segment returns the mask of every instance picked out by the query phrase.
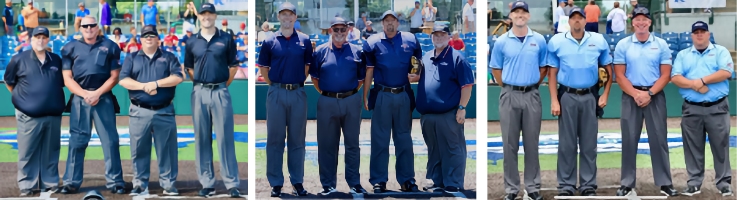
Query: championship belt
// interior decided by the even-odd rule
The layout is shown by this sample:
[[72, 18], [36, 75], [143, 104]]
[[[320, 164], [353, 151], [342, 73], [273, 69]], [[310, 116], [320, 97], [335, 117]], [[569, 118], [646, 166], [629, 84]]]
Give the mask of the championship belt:
[[604, 87], [605, 85], [608, 81], [610, 77], [608, 72], [605, 67], [600, 67], [598, 71], [599, 78], [598, 85], [600, 87]]
[[412, 74], [414, 74], [419, 75], [423, 69], [424, 67], [421, 61], [417, 57], [413, 56], [411, 58], [411, 65], [413, 66], [410, 72]]

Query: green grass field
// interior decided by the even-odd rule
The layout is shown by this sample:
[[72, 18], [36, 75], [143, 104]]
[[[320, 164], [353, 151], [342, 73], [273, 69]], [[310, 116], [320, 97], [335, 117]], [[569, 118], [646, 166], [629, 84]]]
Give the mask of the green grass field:
[[[0, 155], [0, 162], [17, 162], [17, 150], [13, 149], [11, 145], [4, 144], [0, 144], [0, 152], [5, 152]], [[235, 142], [236, 159], [240, 162], [247, 162], [248, 158], [248, 143]], [[184, 148], [179, 148], [179, 160], [195, 161], [195, 146], [193, 143]], [[90, 160], [103, 160], [103, 154], [102, 147], [87, 147], [86, 152], [85, 159]], [[120, 148], [121, 160], [130, 160], [130, 146], [121, 146]], [[68, 147], [62, 145], [60, 152], [60, 160], [64, 161], [67, 157]], [[213, 141], [213, 153], [214, 161], [219, 161], [219, 155], [217, 149], [217, 142]], [[248, 125], [235, 125], [235, 131], [240, 132], [248, 132]], [[178, 126], [178, 128], [183, 129], [192, 128], [192, 126]], [[155, 151], [152, 147], [152, 159], [156, 159]], [[14, 130], [14, 128], [0, 128], [0, 130]]]

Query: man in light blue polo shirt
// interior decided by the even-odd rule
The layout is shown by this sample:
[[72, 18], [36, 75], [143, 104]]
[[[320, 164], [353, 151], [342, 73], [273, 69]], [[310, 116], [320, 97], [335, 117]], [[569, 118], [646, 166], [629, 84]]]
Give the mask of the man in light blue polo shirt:
[[633, 27], [635, 34], [622, 39], [616, 46], [614, 57], [615, 70], [617, 82], [623, 91], [620, 123], [622, 132], [622, 151], [621, 186], [617, 191], [616, 196], [628, 196], [636, 185], [636, 163], [638, 146], [644, 120], [647, 125], [647, 131], [655, 185], [660, 186], [661, 193], [670, 196], [676, 196], [677, 192], [672, 186], [667, 135], [667, 127], [666, 98], [663, 89], [670, 80], [671, 62], [671, 52], [665, 40], [651, 35], [648, 29], [652, 22], [647, 8], [643, 7], [634, 8]]
[[518, 158], [520, 131], [522, 132], [525, 157], [525, 190], [529, 197], [535, 200], [543, 199], [539, 192], [541, 184], [538, 149], [539, 138], [542, 116], [542, 109], [538, 86], [547, 73], [547, 45], [544, 37], [540, 34], [531, 30], [527, 25], [530, 15], [527, 2], [517, 1], [511, 6], [510, 17], [514, 25], [511, 30], [497, 39], [491, 55], [489, 66], [497, 82], [504, 87], [500, 95], [499, 114], [503, 141], [504, 163], [505, 200], [514, 200], [519, 192], [520, 180], [518, 166]]
[[141, 16], [140, 21], [141, 19], [142, 26], [151, 25], [155, 28], [158, 23], [159, 15], [158, 10], [153, 0], [148, 0], [148, 3], [141, 8]]
[[[608, 44], [601, 34], [584, 31], [585, 21], [585, 15], [583, 9], [575, 6], [569, 13], [570, 31], [556, 35], [548, 42], [548, 63], [551, 67], [548, 76], [551, 97], [556, 97], [551, 99], [551, 114], [559, 117], [559, 140], [557, 166], [557, 175], [559, 196], [572, 196], [577, 188], [583, 196], [595, 196], [597, 186], [596, 181], [597, 169], [596, 165], [598, 122], [596, 112], [597, 106], [602, 108], [606, 106], [611, 84], [611, 78], [605, 83], [603, 95], [597, 101], [594, 93], [598, 93], [599, 67], [604, 67], [610, 72], [612, 59]], [[580, 176], [576, 171], [578, 145], [580, 148]], [[576, 187], [578, 177], [580, 181], [580, 186]], [[560, 82], [559, 88], [554, 87]]]
[[685, 100], [682, 107], [682, 120], [681, 124], [686, 166], [689, 177], [686, 188], [681, 194], [689, 196], [701, 193], [700, 189], [704, 178], [705, 140], [707, 132], [714, 163], [715, 179], [716, 185], [722, 196], [732, 196], [731, 182], [732, 178], [731, 171], [729, 150], [729, 138], [731, 123], [729, 105], [727, 98], [730, 89], [728, 80], [733, 72], [734, 64], [729, 51], [725, 47], [710, 43], [710, 34], [707, 23], [698, 21], [692, 25], [692, 31], [693, 46], [679, 52], [673, 65], [672, 74], [672, 82], [680, 88], [679, 92]]

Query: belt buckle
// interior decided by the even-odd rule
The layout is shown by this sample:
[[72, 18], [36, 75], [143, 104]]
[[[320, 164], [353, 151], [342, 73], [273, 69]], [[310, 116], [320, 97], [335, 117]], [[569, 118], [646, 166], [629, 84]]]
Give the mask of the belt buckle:
[[335, 94], [334, 98], [339, 99], [343, 99], [342, 95], [346, 93], [335, 93]]
[[575, 89], [575, 94], [580, 95], [584, 95], [585, 93], [585, 89]]
[[285, 87], [285, 89], [290, 90], [294, 90], [295, 88], [293, 84], [286, 84]]
[[399, 93], [400, 88], [391, 88], [391, 93], [397, 94], [398, 93]]

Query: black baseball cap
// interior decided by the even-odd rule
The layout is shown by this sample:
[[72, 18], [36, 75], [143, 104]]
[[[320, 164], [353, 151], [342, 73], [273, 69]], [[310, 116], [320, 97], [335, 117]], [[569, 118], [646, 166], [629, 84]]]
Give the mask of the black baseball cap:
[[331, 27], [337, 25], [347, 25], [347, 23], [345, 19], [341, 17], [335, 17], [331, 22]]
[[634, 8], [632, 12], [632, 14], [633, 18], [639, 15], [643, 15], [649, 19], [650, 19], [650, 15], [649, 10], [645, 7], [641, 7], [637, 6], [639, 7]]
[[708, 24], [702, 21], [696, 21], [692, 26], [691, 32], [693, 33], [694, 32], [698, 30], [700, 30], [709, 31], [708, 26]]
[[435, 25], [433, 28], [433, 33], [432, 31], [433, 35], [435, 32], [444, 32], [450, 34], [450, 31], [448, 27], [444, 25]]
[[347, 25], [352, 26], [356, 25], [355, 24], [353, 21], [349, 21], [348, 20]]
[[384, 12], [381, 17], [381, 20], [384, 20], [385, 17], [389, 15], [390, 15], [398, 19], [397, 15], [394, 11], [390, 10], [388, 10]]
[[570, 16], [571, 16], [575, 13], [578, 13], [585, 18], [586, 16], [584, 10], [579, 7], [574, 7], [570, 10], [569, 15]]
[[141, 33], [141, 37], [144, 37], [148, 35], [152, 35], [159, 36], [158, 32], [157, 31], [154, 27], [153, 25], [147, 25], [143, 27]]
[[513, 11], [519, 8], [521, 8], [525, 10], [523, 11], [529, 12], [528, 4], [526, 2], [522, 1], [518, 1], [514, 3], [511, 9], [511, 11]]
[[279, 7], [279, 11], [276, 13], [280, 13], [281, 11], [288, 10], [296, 14], [296, 6], [289, 2], [283, 2]]
[[33, 31], [31, 36], [35, 36], [41, 34], [46, 35], [44, 36], [49, 37], [49, 32], [48, 28], [47, 28], [43, 26], [38, 26], [40, 27], [36, 27]]
[[199, 13], [201, 14], [205, 12], [209, 12], [215, 14], [216, 12], [215, 6], [213, 4], [209, 3], [203, 3], [200, 9]]

